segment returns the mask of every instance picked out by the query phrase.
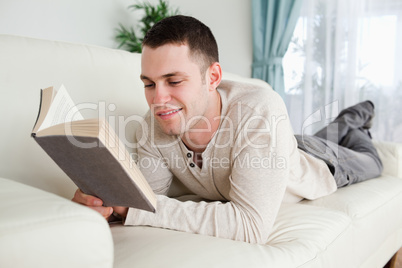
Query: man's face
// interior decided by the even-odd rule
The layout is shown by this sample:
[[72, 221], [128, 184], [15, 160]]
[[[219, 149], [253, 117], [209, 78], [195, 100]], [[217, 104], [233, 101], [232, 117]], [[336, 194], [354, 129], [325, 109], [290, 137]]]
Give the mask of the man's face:
[[168, 44], [157, 48], [143, 47], [142, 56], [142, 70], [141, 79], [144, 83], [146, 99], [153, 115], [159, 124], [164, 133], [171, 135], [180, 135], [191, 129], [196, 129], [200, 125], [205, 124], [205, 119], [203, 117], [208, 109], [208, 105], [209, 92], [205, 77], [201, 77], [200, 68], [198, 64], [189, 57], [189, 48], [185, 45]]

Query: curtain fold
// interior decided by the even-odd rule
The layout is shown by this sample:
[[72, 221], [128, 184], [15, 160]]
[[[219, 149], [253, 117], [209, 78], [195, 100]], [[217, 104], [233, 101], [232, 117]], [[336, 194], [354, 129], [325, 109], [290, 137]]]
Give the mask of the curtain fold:
[[402, 142], [402, 117], [400, 113], [402, 102], [402, 0], [303, 0], [300, 16], [287, 52], [283, 61], [285, 76], [285, 102], [287, 106], [293, 128], [296, 133], [302, 133], [313, 134], [338, 115], [342, 109], [368, 99], [376, 105], [376, 115], [373, 121], [373, 126], [370, 130], [373, 138], [378, 140]]
[[252, 18], [253, 40], [253, 54], [252, 77], [261, 79], [267, 82], [284, 98], [284, 76], [282, 62], [292, 37], [293, 32], [299, 16], [302, 0], [253, 0], [252, 5]]

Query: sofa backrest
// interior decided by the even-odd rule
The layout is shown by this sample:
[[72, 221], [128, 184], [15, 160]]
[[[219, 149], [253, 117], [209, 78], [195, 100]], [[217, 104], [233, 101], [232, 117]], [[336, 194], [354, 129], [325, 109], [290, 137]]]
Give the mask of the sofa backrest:
[[82, 110], [84, 117], [88, 118], [100, 116], [115, 117], [117, 132], [119, 119], [124, 121], [124, 135], [129, 142], [133, 141], [133, 132], [137, 123], [135, 115], [143, 116], [148, 109], [143, 92], [143, 85], [140, 79], [140, 54], [88, 45], [76, 44], [5, 35], [0, 35], [0, 92], [1, 96], [0, 115], [0, 176], [25, 183], [57, 194], [71, 199], [76, 187], [38, 145], [30, 136], [34, 124], [39, 111], [40, 89], [52, 86], [58, 89], [63, 83], [75, 103], [88, 107]]
[[[85, 118], [92, 118], [105, 116], [109, 121], [114, 120], [114, 126], [119, 136], [125, 140], [129, 150], [135, 153], [134, 131], [142, 117], [148, 110], [143, 90], [143, 84], [140, 78], [141, 55], [120, 50], [88, 45], [37, 39], [33, 38], [0, 34], [0, 94], [1, 98], [0, 113], [0, 177], [15, 180], [68, 198], [72, 197], [76, 187], [64, 173], [30, 136], [39, 111], [40, 89], [52, 86], [58, 89], [63, 83], [75, 103], [86, 109], [81, 110]], [[250, 83], [267, 86], [265, 82], [257, 79], [245, 78], [234, 74], [223, 72], [223, 79]], [[188, 191], [178, 181], [174, 180], [169, 195], [174, 196], [180, 195]]]

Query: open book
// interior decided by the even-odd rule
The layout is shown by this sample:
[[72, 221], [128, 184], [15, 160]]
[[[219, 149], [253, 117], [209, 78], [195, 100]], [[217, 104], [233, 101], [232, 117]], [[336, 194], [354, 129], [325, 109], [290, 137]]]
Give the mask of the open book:
[[98, 197], [103, 200], [105, 206], [117, 206], [132, 207], [154, 212], [156, 208], [156, 197], [149, 185], [115, 132], [105, 119], [84, 119], [63, 86], [57, 92], [52, 87], [41, 90], [41, 99], [38, 117], [32, 132], [32, 136], [43, 149], [84, 193]]

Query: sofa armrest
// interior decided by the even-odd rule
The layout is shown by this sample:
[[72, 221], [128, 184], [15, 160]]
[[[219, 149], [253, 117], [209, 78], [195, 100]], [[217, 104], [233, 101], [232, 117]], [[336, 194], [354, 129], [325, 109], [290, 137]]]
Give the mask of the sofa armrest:
[[397, 177], [402, 178], [402, 143], [377, 141], [374, 141], [374, 144], [377, 150], [384, 167], [383, 174]]
[[0, 267], [113, 267], [113, 242], [109, 226], [100, 214], [87, 208], [55, 195], [11, 180], [0, 178]]

